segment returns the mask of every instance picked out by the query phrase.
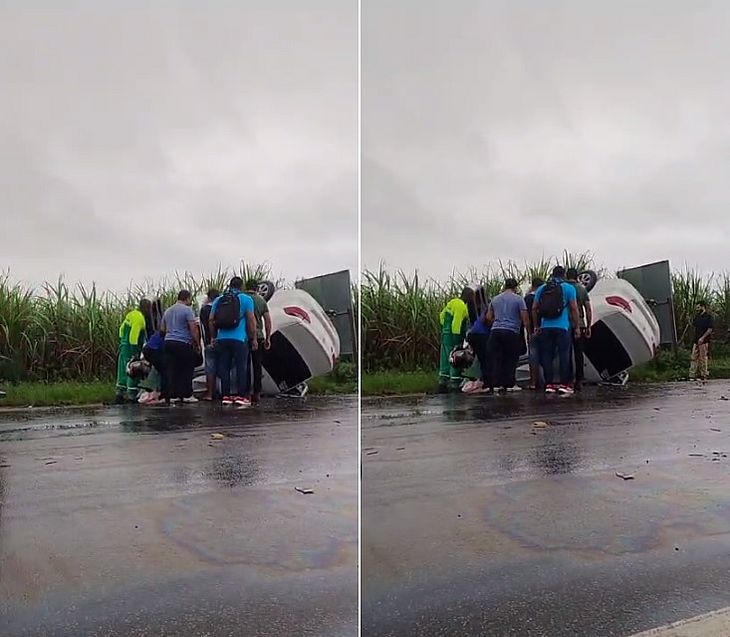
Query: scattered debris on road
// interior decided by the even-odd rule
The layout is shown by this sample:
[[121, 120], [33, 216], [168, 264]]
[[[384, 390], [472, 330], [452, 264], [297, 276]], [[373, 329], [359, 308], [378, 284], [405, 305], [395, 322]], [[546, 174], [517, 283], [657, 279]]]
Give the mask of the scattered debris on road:
[[722, 430], [718, 428], [710, 428], [710, 431], [719, 432], [723, 431]]
[[395, 450], [399, 451], [402, 451], [406, 449], [405, 447], [400, 447]]
[[635, 479], [634, 475], [632, 474], [628, 474], [621, 472], [616, 472], [615, 475], [620, 478], [624, 480], [631, 480]]
[[545, 428], [549, 427], [549, 423], [544, 421], [537, 421], [533, 423], [533, 427], [539, 429]]
[[374, 451], [369, 451], [365, 454], [368, 455], [375, 455], [379, 453], [377, 450], [372, 450]]
[[690, 452], [689, 457], [704, 457], [705, 454], [699, 453], [691, 453]]
[[55, 460], [45, 461], [45, 465], [52, 465], [57, 463], [57, 461]]
[[723, 396], [720, 397], [721, 402], [722, 401], [726, 401], [730, 400], [730, 399], [723, 395]]
[[314, 494], [314, 490], [312, 489], [295, 487], [295, 490], [300, 493], [306, 495]]
[[225, 436], [222, 434], [218, 433], [214, 433], [212, 434], [211, 435], [211, 439], [216, 440], [221, 440], [225, 439]]

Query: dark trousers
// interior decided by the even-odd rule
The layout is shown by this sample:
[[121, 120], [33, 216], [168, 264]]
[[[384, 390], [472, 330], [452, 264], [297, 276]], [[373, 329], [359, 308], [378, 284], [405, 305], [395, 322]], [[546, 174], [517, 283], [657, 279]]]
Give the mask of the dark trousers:
[[485, 387], [493, 386], [491, 380], [492, 374], [488, 353], [488, 348], [489, 336], [485, 334], [469, 334], [467, 338], [474, 351], [480, 366], [481, 375], [481, 379]]
[[152, 350], [144, 347], [143, 354], [146, 360], [148, 360], [157, 372], [160, 378], [160, 388], [162, 397], [166, 396], [169, 392], [167, 385], [167, 367], [165, 359], [164, 350]]
[[[248, 343], [232, 339], [218, 339], [217, 344], [217, 370], [221, 383], [221, 392], [224, 397], [236, 395], [247, 398], [250, 394], [249, 361], [249, 350]], [[234, 368], [236, 372], [237, 393], [231, 394], [231, 372]]]
[[539, 335], [540, 359], [546, 385], [550, 385], [554, 384], [554, 363], [556, 356], [556, 350], [559, 361], [560, 379], [560, 384], [567, 385], [571, 383], [572, 368], [571, 359], [572, 339], [569, 331], [557, 328], [543, 328]]
[[581, 336], [577, 337], [573, 336], [572, 347], [573, 347], [574, 371], [574, 379], [576, 383], [583, 383], [585, 374], [584, 367], [585, 362], [584, 353], [584, 332], [581, 330]]
[[194, 369], [193, 350], [191, 344], [175, 341], [166, 341], [164, 352], [166, 371], [166, 379], [163, 397], [167, 399], [183, 399], [193, 396], [193, 389], [192, 385]]
[[492, 329], [489, 339], [488, 348], [488, 356], [492, 362], [492, 382], [488, 385], [507, 389], [517, 384], [515, 378], [520, 348], [520, 334], [507, 330], [498, 330]]
[[253, 385], [253, 394], [258, 397], [262, 390], [262, 374], [263, 370], [262, 365], [263, 357], [263, 353], [265, 342], [264, 338], [257, 340], [257, 350], [250, 349], [250, 359], [251, 373]]

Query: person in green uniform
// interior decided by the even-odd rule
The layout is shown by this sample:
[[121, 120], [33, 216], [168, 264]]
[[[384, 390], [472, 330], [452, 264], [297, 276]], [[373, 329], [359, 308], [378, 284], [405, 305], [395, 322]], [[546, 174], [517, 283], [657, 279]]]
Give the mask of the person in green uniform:
[[462, 379], [462, 373], [450, 364], [450, 354], [454, 347], [463, 344], [470, 323], [468, 305], [473, 299], [473, 292], [471, 288], [465, 287], [462, 291], [460, 298], [455, 298], [449, 301], [440, 313], [441, 339], [439, 380], [439, 392], [445, 392], [458, 389]]
[[142, 299], [137, 309], [132, 310], [126, 315], [119, 329], [119, 350], [117, 370], [117, 382], [116, 386], [118, 403], [128, 400], [136, 400], [138, 392], [138, 379], [130, 378], [127, 373], [127, 365], [132, 358], [140, 354], [147, 337], [147, 321], [146, 317], [150, 315], [151, 303], [148, 299]]

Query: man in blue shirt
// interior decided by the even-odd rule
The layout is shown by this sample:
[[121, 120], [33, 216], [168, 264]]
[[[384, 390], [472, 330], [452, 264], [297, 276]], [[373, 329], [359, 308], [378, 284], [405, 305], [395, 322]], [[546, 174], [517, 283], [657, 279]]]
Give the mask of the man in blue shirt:
[[[574, 390], [572, 386], [572, 367], [571, 363], [572, 343], [572, 331], [580, 332], [579, 328], [572, 328], [580, 325], [576, 290], [574, 286], [565, 281], [565, 269], [561, 266], [556, 266], [553, 271], [551, 280], [536, 290], [532, 309], [533, 323], [535, 334], [539, 340], [540, 358], [546, 386], [545, 393], [573, 394]], [[560, 385], [554, 385], [554, 365], [556, 350], [559, 359]]]
[[[223, 398], [223, 404], [235, 404], [242, 407], [250, 407], [249, 344], [255, 350], [258, 346], [256, 338], [256, 324], [254, 312], [254, 303], [251, 297], [243, 292], [243, 280], [239, 277], [232, 277], [228, 291], [214, 300], [210, 313], [209, 326], [212, 345], [217, 351], [216, 357], [217, 369], [221, 382], [221, 391]], [[238, 304], [238, 320], [234, 321], [235, 325], [219, 325], [223, 320], [216, 321], [217, 312], [222, 318], [224, 313], [228, 314], [231, 307], [235, 307], [236, 299]], [[236, 369], [237, 394], [231, 394], [231, 369]], [[223, 304], [227, 305], [224, 311]]]

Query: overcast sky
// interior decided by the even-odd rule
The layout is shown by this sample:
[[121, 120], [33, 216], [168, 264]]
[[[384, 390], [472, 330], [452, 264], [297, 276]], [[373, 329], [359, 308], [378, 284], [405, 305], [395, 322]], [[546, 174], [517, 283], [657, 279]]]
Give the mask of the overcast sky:
[[497, 259], [535, 260], [567, 250], [594, 252], [601, 264], [614, 269], [669, 258], [675, 267], [687, 263], [707, 271], [730, 269], [730, 40], [730, 3], [703, 1], [602, 2], [568, 1], [446, 1], [428, 2], [369, 0], [363, 2], [363, 260], [372, 269], [383, 259], [389, 265], [444, 277], [455, 267], [461, 270]]
[[[95, 9], [93, 2], [17, 2], [0, 1], [0, 200], [0, 271], [9, 267], [14, 277], [30, 281], [55, 278], [63, 271], [71, 281], [95, 279], [105, 287], [125, 287], [129, 282], [186, 269], [199, 274], [238, 261], [270, 262], [275, 272], [289, 279], [347, 268], [357, 271], [357, 0], [154, 2], [155, 10], [144, 9], [141, 2], [102, 3], [115, 9]], [[66, 9], [38, 9], [63, 4]]]

